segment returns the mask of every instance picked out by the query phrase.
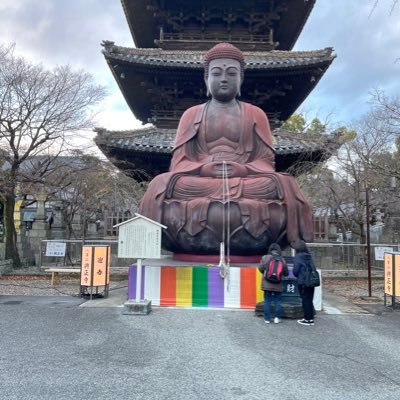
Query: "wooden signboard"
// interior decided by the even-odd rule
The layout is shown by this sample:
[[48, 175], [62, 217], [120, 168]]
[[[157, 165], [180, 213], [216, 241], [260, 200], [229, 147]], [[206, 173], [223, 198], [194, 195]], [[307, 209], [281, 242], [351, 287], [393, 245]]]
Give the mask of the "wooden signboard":
[[83, 246], [82, 249], [82, 255], [81, 276], [81, 285], [84, 286], [90, 286], [92, 281], [93, 259], [93, 247], [91, 246]]
[[381, 261], [384, 260], [384, 254], [387, 253], [391, 253], [393, 250], [393, 248], [384, 246], [377, 246], [374, 248], [375, 258], [376, 261], [381, 260]]
[[390, 253], [385, 253], [384, 256], [384, 293], [391, 296], [393, 295], [393, 255]]
[[47, 256], [56, 257], [64, 257], [66, 252], [66, 243], [64, 242], [50, 242], [50, 241], [46, 243], [46, 251], [45, 255]]
[[96, 287], [101, 286], [105, 286], [109, 284], [110, 270], [110, 266], [111, 246], [83, 246], [82, 249], [81, 283], [82, 286], [91, 286]]
[[394, 294], [396, 297], [400, 297], [400, 254], [395, 254], [394, 259], [394, 280], [393, 278], [394, 286]]
[[93, 280], [93, 286], [103, 286], [109, 284], [110, 266], [110, 246], [95, 246], [94, 257]]
[[158, 259], [161, 255], [161, 228], [166, 228], [165, 226], [157, 222], [137, 214], [134, 218], [114, 226], [119, 227], [118, 240], [118, 258], [135, 258], [139, 259], [148, 258], [153, 258]]
[[135, 217], [120, 224], [113, 226], [119, 228], [118, 239], [118, 258], [137, 258], [136, 293], [136, 302], [140, 304], [141, 298], [141, 291], [140, 289], [142, 273], [142, 258], [152, 258], [159, 259], [161, 256], [161, 230], [162, 228], [166, 229], [167, 227], [155, 221], [136, 213], [135, 212]]

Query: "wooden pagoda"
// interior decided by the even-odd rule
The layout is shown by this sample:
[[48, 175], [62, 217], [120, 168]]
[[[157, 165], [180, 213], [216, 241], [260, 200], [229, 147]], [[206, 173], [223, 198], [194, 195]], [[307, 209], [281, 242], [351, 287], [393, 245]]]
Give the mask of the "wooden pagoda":
[[128, 104], [135, 116], [145, 124], [152, 124], [138, 130], [119, 132], [97, 129], [98, 134], [95, 140], [98, 146], [113, 163], [137, 179], [148, 179], [168, 169], [176, 129], [181, 115], [189, 107], [206, 101], [206, 92], [203, 75], [203, 54], [217, 42], [230, 42], [245, 52], [246, 68], [241, 100], [257, 105], [268, 115], [274, 133], [277, 171], [299, 171], [293, 166], [302, 164], [302, 172], [330, 156], [338, 146], [337, 135], [311, 139], [277, 129], [300, 105], [318, 82], [334, 59], [332, 48], [296, 53], [292, 49], [314, 5], [315, 0], [198, 0], [194, 2], [183, 0], [121, 0], [136, 48], [121, 47], [110, 41], [103, 41], [103, 54]]

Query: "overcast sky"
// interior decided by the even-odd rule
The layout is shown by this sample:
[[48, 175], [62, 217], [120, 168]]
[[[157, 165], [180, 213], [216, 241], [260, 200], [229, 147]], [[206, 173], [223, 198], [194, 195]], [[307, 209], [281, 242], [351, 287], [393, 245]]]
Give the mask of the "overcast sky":
[[[393, 97], [400, 93], [400, 3], [390, 14], [393, 0], [380, 0], [374, 9], [375, 0], [318, 0], [294, 50], [314, 50], [333, 46], [337, 57], [318, 85], [298, 111], [304, 111], [308, 117], [317, 116], [324, 120], [329, 114], [334, 123], [348, 125], [367, 111], [370, 90], [374, 88], [380, 88]], [[131, 129], [141, 125], [132, 115], [119, 91], [101, 52], [101, 40], [112, 40], [118, 45], [133, 47], [133, 41], [119, 0], [0, 0], [0, 40], [4, 43], [15, 42], [17, 52], [36, 62], [40, 62], [50, 67], [59, 64], [69, 64], [76, 68], [82, 68], [93, 74], [97, 82], [106, 86], [110, 93], [97, 124], [108, 129]]]

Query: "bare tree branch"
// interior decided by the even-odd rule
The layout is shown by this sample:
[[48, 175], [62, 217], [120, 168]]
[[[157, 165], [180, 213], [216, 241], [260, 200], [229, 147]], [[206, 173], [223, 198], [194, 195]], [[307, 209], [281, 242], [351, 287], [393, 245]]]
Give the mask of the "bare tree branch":
[[[0, 44], [0, 147], [2, 151], [0, 159], [2, 171], [0, 178], [0, 198], [5, 206], [6, 256], [10, 257], [17, 253], [13, 215], [13, 210], [17, 189], [24, 185], [44, 183], [52, 171], [56, 159], [66, 150], [74, 134], [81, 130], [91, 128], [94, 122], [95, 108], [101, 101], [106, 93], [104, 88], [95, 84], [91, 75], [81, 71], [74, 71], [68, 66], [58, 66], [50, 71], [41, 65], [35, 65], [23, 58], [15, 55], [13, 45], [5, 46]], [[41, 155], [40, 162], [34, 159]]]

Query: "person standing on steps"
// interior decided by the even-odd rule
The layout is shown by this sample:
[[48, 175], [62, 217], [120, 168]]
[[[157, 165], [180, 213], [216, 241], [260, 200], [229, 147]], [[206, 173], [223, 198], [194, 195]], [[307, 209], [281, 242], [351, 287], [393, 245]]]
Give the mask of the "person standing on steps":
[[303, 240], [299, 240], [291, 244], [296, 252], [294, 260], [293, 272], [294, 276], [298, 278], [298, 287], [300, 295], [302, 299], [302, 303], [304, 318], [297, 321], [300, 325], [310, 326], [314, 325], [314, 307], [313, 303], [314, 291], [314, 287], [309, 287], [304, 284], [305, 280], [305, 271], [313, 266], [313, 261], [306, 244]]
[[[263, 275], [263, 278], [261, 284], [261, 288], [264, 292], [264, 322], [268, 324], [270, 323], [270, 311], [272, 300], [274, 300], [274, 310], [275, 312], [274, 323], [279, 323], [282, 316], [281, 300], [283, 289], [282, 277], [289, 275], [287, 264], [281, 254], [281, 248], [277, 243], [273, 243], [269, 246], [268, 253], [261, 258], [259, 270]], [[275, 277], [270, 275], [278, 275]]]

